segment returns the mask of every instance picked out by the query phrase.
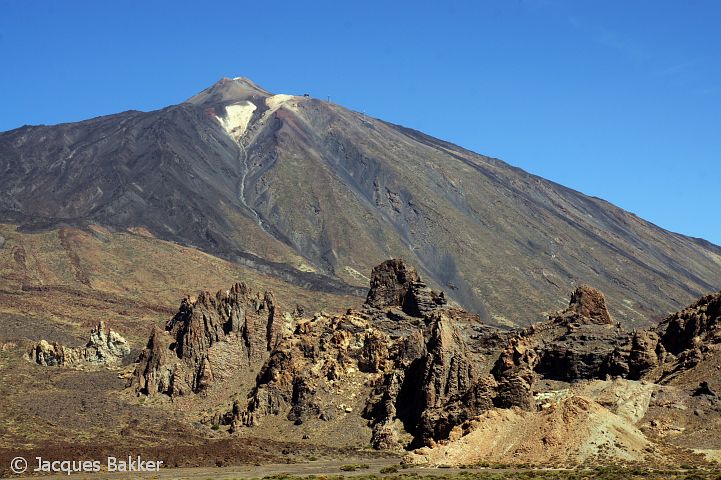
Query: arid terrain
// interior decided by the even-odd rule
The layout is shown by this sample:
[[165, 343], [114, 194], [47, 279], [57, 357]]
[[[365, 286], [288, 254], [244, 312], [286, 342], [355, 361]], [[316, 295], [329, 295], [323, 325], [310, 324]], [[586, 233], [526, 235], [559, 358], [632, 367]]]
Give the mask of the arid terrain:
[[20, 128], [0, 135], [0, 473], [5, 474], [13, 457], [85, 460], [132, 454], [164, 460], [165, 469], [154, 478], [304, 477], [322, 474], [364, 477], [432, 475], [491, 478], [718, 478], [721, 438], [721, 247], [663, 230], [619, 208], [442, 141], [308, 97], [272, 94], [244, 78], [224, 79], [184, 103], [153, 112], [127, 112], [71, 124]]

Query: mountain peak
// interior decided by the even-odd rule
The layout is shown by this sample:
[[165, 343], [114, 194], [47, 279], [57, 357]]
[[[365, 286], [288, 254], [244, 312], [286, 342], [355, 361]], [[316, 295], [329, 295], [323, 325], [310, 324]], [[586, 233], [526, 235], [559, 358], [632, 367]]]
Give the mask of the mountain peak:
[[219, 80], [211, 86], [187, 100], [187, 103], [200, 104], [230, 103], [252, 98], [272, 96], [272, 94], [258, 85], [247, 77], [236, 77], [232, 78], [224, 77]]

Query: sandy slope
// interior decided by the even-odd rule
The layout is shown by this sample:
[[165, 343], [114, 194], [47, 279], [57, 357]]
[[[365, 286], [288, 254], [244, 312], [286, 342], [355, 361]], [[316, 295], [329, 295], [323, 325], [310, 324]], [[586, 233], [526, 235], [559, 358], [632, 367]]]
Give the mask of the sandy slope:
[[529, 412], [518, 409], [494, 409], [455, 429], [448, 443], [431, 448], [421, 448], [408, 458], [411, 462], [418, 463], [457, 465], [484, 462], [574, 464], [610, 458], [636, 463], [655, 460], [661, 455], [657, 448], [634, 424], [646, 414], [653, 386], [631, 381], [595, 381], [573, 387], [569, 390], [539, 397], [540, 408], [539, 412]]

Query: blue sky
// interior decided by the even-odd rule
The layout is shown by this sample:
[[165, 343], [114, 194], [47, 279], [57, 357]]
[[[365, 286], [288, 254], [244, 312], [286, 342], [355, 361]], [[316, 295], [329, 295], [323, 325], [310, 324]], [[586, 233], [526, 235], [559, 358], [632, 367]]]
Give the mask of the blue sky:
[[393, 122], [416, 128], [483, 154], [498, 157], [531, 172], [592, 195], [600, 196], [665, 228], [721, 243], [721, 1], [574, 1], [550, 0], [446, 1], [280, 2], [52, 1], [0, 0], [0, 131], [23, 125], [72, 121], [129, 109], [151, 110], [182, 101], [224, 76], [247, 76], [269, 90], [280, 93], [308, 93]]

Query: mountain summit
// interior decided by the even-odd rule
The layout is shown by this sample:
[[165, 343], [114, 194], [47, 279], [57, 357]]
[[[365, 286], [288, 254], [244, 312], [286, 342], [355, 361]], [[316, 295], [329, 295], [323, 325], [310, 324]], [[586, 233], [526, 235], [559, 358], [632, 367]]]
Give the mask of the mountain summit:
[[207, 104], [213, 104], [230, 102], [250, 99], [250, 98], [271, 96], [272, 94], [260, 87], [251, 80], [244, 77], [226, 78], [221, 79], [210, 87], [195, 95], [186, 101], [189, 103], [198, 105]]
[[51, 229], [61, 225], [100, 225], [115, 229], [142, 228], [159, 238], [178, 242], [271, 273], [301, 285], [333, 291], [361, 294], [371, 267], [387, 257], [403, 257], [416, 264], [431, 286], [445, 289], [450, 300], [480, 314], [485, 321], [501, 325], [528, 324], [551, 306], [563, 307], [568, 290], [587, 282], [605, 291], [613, 318], [630, 325], [662, 316], [707, 291], [721, 288], [721, 248], [707, 242], [668, 232], [602, 200], [588, 196], [423, 133], [369, 117], [315, 98], [270, 93], [246, 78], [223, 79], [181, 104], [150, 112], [127, 112], [70, 124], [21, 128], [0, 134], [0, 221], [29, 229]]

